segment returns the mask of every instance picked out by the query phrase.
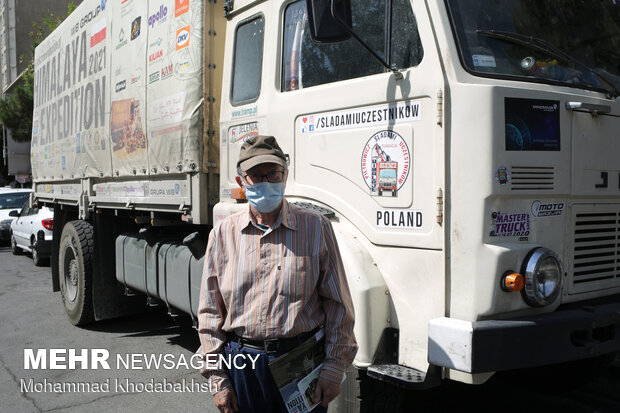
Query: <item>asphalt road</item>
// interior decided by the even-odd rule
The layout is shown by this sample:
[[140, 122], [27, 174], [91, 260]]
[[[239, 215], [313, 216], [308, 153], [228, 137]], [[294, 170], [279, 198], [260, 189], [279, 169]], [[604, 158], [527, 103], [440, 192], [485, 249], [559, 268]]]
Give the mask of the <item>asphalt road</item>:
[[[195, 330], [188, 326], [176, 326], [164, 311], [149, 309], [145, 314], [97, 323], [87, 328], [78, 328], [71, 325], [66, 318], [59, 293], [52, 293], [50, 267], [34, 267], [29, 256], [13, 256], [8, 247], [0, 246], [0, 412], [148, 412], [171, 411], [217, 413], [210, 394], [191, 385], [205, 382], [198, 373], [181, 365], [176, 368], [129, 369], [117, 364], [117, 356], [145, 355], [167, 355], [176, 362], [191, 356], [199, 345]], [[404, 411], [421, 412], [542, 412], [607, 413], [620, 412], [620, 359], [616, 358], [614, 366], [597, 368], [593, 362], [547, 371], [534, 370], [497, 374], [483, 385], [477, 387], [449, 381], [438, 388], [422, 392], [407, 392]], [[109, 351], [110, 369], [24, 369], [24, 348], [39, 349], [105, 349]], [[34, 386], [27, 388], [31, 380], [35, 383], [109, 383], [109, 391], [51, 392], [40, 392]], [[150, 383], [177, 383], [176, 391], [154, 392], [139, 388]], [[582, 374], [584, 366], [599, 374], [592, 377]], [[135, 384], [130, 389], [127, 383]]]
[[[35, 267], [29, 255], [13, 256], [8, 247], [2, 246], [0, 250], [0, 412], [99, 412], [103, 411], [124, 412], [145, 412], [176, 411], [210, 413], [218, 412], [208, 391], [196, 384], [207, 383], [191, 366], [187, 370], [181, 361], [183, 356], [187, 361], [199, 345], [196, 333], [191, 327], [178, 327], [163, 311], [150, 311], [141, 315], [96, 323], [92, 327], [78, 328], [71, 325], [66, 318], [59, 293], [53, 293], [51, 286], [51, 271], [49, 267]], [[78, 349], [107, 349], [110, 354], [108, 361], [110, 369], [44, 369], [24, 369], [24, 348], [45, 349]], [[133, 354], [168, 355], [172, 363], [161, 364], [159, 369], [127, 369], [122, 364], [117, 368], [117, 354], [124, 358]], [[64, 393], [37, 391], [35, 383], [46, 383], [51, 383], [104, 383], [109, 380], [109, 391], [93, 392], [70, 392]], [[171, 392], [147, 392], [147, 383], [160, 383], [172, 383]], [[22, 384], [30, 391], [22, 392]], [[31, 379], [33, 385], [28, 388]]]

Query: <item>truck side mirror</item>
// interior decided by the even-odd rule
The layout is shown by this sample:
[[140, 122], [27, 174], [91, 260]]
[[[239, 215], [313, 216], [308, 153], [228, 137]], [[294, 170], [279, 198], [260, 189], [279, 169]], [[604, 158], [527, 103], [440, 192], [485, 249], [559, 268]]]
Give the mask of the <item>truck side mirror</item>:
[[20, 215], [19, 211], [17, 210], [13, 210], [9, 212], [9, 216], [12, 217], [19, 217]]
[[[346, 40], [350, 38], [350, 29], [352, 26], [352, 16], [350, 0], [307, 0], [307, 9], [309, 26], [312, 40], [323, 43], [332, 43]], [[332, 15], [332, 4], [333, 6], [334, 15]], [[348, 27], [343, 27], [343, 24]]]

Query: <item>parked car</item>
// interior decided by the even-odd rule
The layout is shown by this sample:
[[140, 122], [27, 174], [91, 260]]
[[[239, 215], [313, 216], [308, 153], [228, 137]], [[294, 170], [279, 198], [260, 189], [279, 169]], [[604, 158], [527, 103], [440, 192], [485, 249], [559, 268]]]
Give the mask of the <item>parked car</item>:
[[51, 251], [53, 224], [53, 208], [30, 206], [27, 201], [19, 213], [13, 213], [17, 217], [11, 224], [11, 247], [14, 255], [18, 255], [26, 251], [31, 253], [33, 261], [36, 266], [40, 266], [48, 261]]
[[0, 192], [0, 242], [4, 242], [10, 240], [10, 235], [11, 223], [15, 218], [9, 214], [13, 211], [18, 212], [28, 199], [32, 190], [30, 189], [23, 189], [3, 188]]

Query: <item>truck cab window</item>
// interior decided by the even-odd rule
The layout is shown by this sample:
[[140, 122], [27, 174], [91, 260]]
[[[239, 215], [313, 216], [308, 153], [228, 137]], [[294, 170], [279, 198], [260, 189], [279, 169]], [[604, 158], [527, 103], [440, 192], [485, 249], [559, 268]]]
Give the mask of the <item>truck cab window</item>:
[[[323, 44], [315, 42], [311, 39], [308, 25], [305, 0], [299, 0], [289, 5], [285, 11], [283, 65], [281, 91], [290, 91], [384, 72], [385, 68], [353, 38], [337, 43]], [[357, 0], [352, 2], [353, 10], [352, 22], [354, 31], [381, 56], [399, 68], [405, 68], [418, 65], [422, 58], [423, 52], [415, 18], [409, 1], [403, 0], [382, 1], [378, 0]], [[392, 7], [391, 16], [391, 29], [389, 34], [386, 22], [388, 7]]]
[[238, 26], [235, 35], [234, 57], [232, 79], [231, 102], [234, 105], [249, 103], [254, 101], [258, 98], [260, 91], [264, 28], [264, 18], [260, 16], [247, 21], [243, 22]]

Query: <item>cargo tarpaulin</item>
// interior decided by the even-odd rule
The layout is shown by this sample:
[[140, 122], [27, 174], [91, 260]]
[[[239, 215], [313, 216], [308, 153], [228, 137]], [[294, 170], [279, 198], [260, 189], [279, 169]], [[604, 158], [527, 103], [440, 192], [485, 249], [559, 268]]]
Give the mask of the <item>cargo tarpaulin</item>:
[[191, 171], [193, 166], [200, 168], [202, 161], [201, 133], [203, 18], [203, 6], [201, 0], [117, 0], [86, 0], [35, 50], [35, 87], [31, 157], [35, 181], [65, 180], [83, 177], [137, 176], [146, 174]]

